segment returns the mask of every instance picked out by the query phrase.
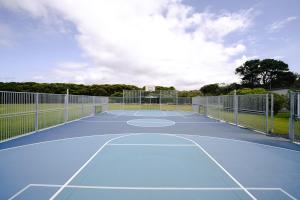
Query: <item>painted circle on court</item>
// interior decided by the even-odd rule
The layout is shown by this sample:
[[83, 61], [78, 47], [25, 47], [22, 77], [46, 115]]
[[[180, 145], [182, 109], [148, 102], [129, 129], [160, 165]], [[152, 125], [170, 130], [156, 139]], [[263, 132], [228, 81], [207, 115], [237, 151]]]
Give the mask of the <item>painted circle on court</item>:
[[175, 124], [175, 122], [170, 120], [162, 119], [133, 119], [135, 120], [131, 120], [127, 121], [127, 124], [130, 125], [140, 127], [162, 127], [171, 126]]

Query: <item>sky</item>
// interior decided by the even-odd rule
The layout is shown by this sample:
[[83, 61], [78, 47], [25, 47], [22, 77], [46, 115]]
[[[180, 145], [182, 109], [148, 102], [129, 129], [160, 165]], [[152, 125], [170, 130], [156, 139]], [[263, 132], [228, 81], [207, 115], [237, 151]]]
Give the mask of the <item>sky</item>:
[[30, 81], [39, 82], [58, 82], [92, 84], [131, 84], [139, 86], [150, 85], [174, 86], [182, 90], [198, 89], [205, 84], [218, 83], [230, 83], [239, 81], [239, 77], [234, 73], [235, 69], [247, 60], [271, 58], [281, 60], [289, 64], [290, 70], [300, 74], [300, 61], [299, 57], [300, 41], [300, 0], [231, 0], [227, 1], [213, 0], [75, 0], [0, 0], [0, 81], [5, 82], [11, 81], [18, 82]]

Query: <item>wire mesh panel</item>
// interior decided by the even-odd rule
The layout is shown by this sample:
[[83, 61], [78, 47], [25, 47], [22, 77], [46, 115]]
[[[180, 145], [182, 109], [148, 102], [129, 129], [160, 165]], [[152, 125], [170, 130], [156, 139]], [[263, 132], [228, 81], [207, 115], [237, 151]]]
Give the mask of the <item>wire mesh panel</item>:
[[[192, 109], [187, 106], [188, 102], [191, 104], [191, 100], [187, 101], [189, 100], [182, 99], [181, 104], [182, 106], [177, 107], [178, 103], [177, 91], [173, 90], [150, 91], [138, 90], [124, 90], [123, 93], [122, 105], [122, 109], [131, 109], [135, 110], [139, 109], [162, 110], [175, 110], [179, 109], [186, 110], [190, 110]], [[116, 100], [113, 98], [111, 98], [111, 102]], [[117, 105], [113, 105], [112, 110]]]
[[193, 111], [192, 102], [192, 98], [190, 97], [178, 97], [177, 100], [177, 105], [176, 110], [182, 111], [186, 111], [191, 112]]
[[245, 127], [269, 133], [269, 124], [271, 124], [272, 116], [269, 120], [269, 115], [271, 116], [272, 111], [268, 112], [272, 106], [270, 101], [269, 95], [263, 94], [257, 95], [235, 95], [213, 96], [209, 96], [203, 97], [201, 96], [193, 98], [193, 109], [198, 111], [200, 114], [204, 114], [210, 117], [231, 123]]
[[59, 124], [86, 116], [92, 115], [98, 112], [101, 112], [105, 109], [107, 109], [108, 101], [108, 97], [99, 97], [85, 96], [62, 94], [45, 94], [21, 92], [14, 92], [0, 91], [0, 140], [4, 140], [16, 137], [28, 133], [36, 131]]
[[38, 114], [38, 129], [41, 129], [49, 127], [55, 125], [60, 124], [64, 122], [64, 117], [65, 105], [64, 103], [65, 95], [61, 94], [36, 94], [38, 97], [38, 102], [37, 106]]
[[178, 102], [177, 91], [173, 90], [161, 90], [160, 92], [159, 90], [160, 105], [161, 103], [160, 109], [163, 110], [176, 110], [180, 107], [175, 106], [179, 103]]
[[10, 92], [0, 92], [0, 140], [3, 140], [23, 134], [34, 131], [35, 129], [35, 95], [32, 93]]
[[257, 95], [242, 95], [238, 96], [238, 123], [239, 125], [265, 132], [267, 131], [267, 113], [267, 107], [266, 109], [268, 99], [267, 95], [263, 94], [259, 94]]
[[109, 104], [108, 109], [111, 110], [122, 110], [124, 107], [123, 101], [123, 97], [109, 97]]
[[300, 140], [300, 92], [291, 92], [290, 95], [290, 117], [289, 138], [293, 140]]

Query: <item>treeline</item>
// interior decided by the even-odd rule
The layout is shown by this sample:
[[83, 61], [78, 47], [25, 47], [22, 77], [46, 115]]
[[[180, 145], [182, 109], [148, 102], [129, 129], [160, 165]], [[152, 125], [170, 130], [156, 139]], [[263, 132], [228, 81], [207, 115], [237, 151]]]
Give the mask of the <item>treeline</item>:
[[248, 88], [253, 89], [258, 88], [262, 88], [266, 90], [287, 89], [300, 89], [300, 78], [299, 74], [290, 71], [288, 66], [289, 65], [280, 60], [268, 59], [260, 60], [258, 59], [246, 61], [243, 65], [236, 68], [235, 73], [241, 77], [241, 83], [224, 84], [218, 83], [206, 85], [200, 88], [201, 93], [204, 95], [223, 95], [231, 93], [234, 90], [240, 90], [246, 88], [244, 91], [258, 91], [256, 90], [246, 90]]
[[[24, 82], [0, 82], [0, 91], [5, 91], [26, 92], [49, 93], [61, 94], [65, 94], [68, 88], [70, 94], [81, 95], [104, 96], [123, 96], [123, 90], [138, 90], [143, 89], [146, 87], [140, 88], [134, 85], [116, 84], [110, 84], [96, 85], [98, 84], [90, 85], [77, 84], [61, 83], [46, 83]], [[175, 90], [174, 86], [169, 87], [157, 86], [156, 89], [159, 90]]]

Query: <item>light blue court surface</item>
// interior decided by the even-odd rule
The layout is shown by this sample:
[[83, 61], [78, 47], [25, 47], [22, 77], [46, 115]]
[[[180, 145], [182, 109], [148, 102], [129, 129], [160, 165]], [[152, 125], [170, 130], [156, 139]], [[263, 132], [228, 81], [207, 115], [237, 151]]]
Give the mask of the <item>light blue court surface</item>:
[[[176, 112], [169, 115], [155, 111], [149, 116], [150, 111], [139, 111], [141, 116], [132, 115], [135, 111], [115, 111], [116, 113], [104, 113], [98, 116], [87, 118], [20, 139], [14, 143], [2, 144], [0, 152], [0, 199], [14, 199], [27, 200], [38, 199], [73, 200], [92, 199], [153, 200], [178, 199], [191, 200], [206, 199], [243, 200], [253, 199], [280, 200], [300, 199], [300, 152], [297, 145], [290, 143], [290, 148], [285, 148], [279, 144], [286, 144], [284, 140], [272, 138], [197, 115]], [[271, 141], [269, 144], [256, 143], [255, 140]], [[27, 143], [34, 138], [35, 142]], [[278, 146], [270, 145], [278, 142]], [[217, 135], [222, 133], [224, 137]]]

